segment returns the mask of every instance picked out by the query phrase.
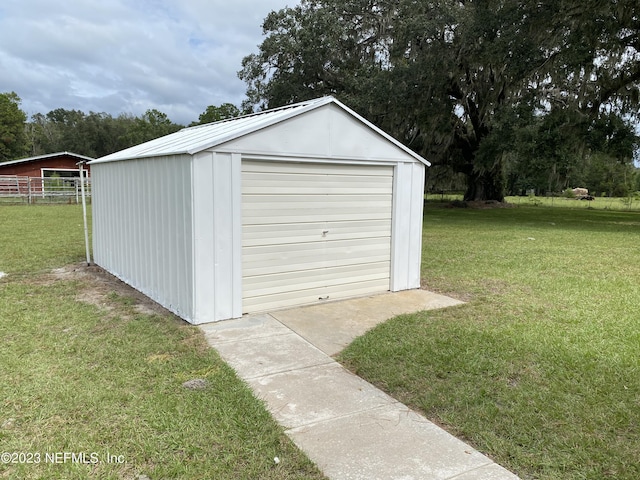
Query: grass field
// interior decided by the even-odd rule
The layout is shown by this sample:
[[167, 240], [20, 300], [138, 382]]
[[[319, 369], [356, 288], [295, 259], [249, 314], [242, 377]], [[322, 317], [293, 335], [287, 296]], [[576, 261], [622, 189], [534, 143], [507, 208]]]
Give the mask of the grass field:
[[[640, 314], [640, 212], [587, 209], [550, 208], [522, 203], [519, 208], [479, 210], [446, 208], [428, 203], [425, 219], [423, 269], [424, 287], [468, 301], [463, 306], [395, 318], [356, 340], [340, 357], [347, 366], [480, 449], [524, 479], [640, 479]], [[80, 262], [85, 257], [80, 206], [0, 206], [0, 270], [9, 274], [0, 281], [0, 320], [2, 324], [0, 366], [0, 452], [40, 453], [40, 464], [0, 463], [0, 478], [104, 479], [171, 478], [306, 479], [323, 478], [316, 468], [294, 447], [246, 387], [206, 344], [198, 330], [168, 314], [143, 308], [139, 297], [81, 268], [59, 268]], [[184, 390], [183, 381], [203, 377], [210, 385], [204, 390]], [[88, 464], [54, 456], [63, 453], [85, 453]], [[57, 463], [43, 461], [48, 452]]]
[[[565, 209], [591, 209], [621, 211], [640, 211], [640, 197], [637, 193], [633, 196], [627, 197], [597, 197], [592, 201], [577, 200], [576, 198], [537, 196], [511, 196], [505, 197], [505, 202], [509, 203], [516, 206], [557, 207]], [[445, 203], [463, 199], [463, 194], [444, 194], [430, 193], [425, 196], [426, 200], [432, 204]]]
[[[162, 311], [151, 308], [127, 288], [80, 266], [84, 253], [81, 206], [0, 206], [0, 271], [8, 274], [0, 280], [0, 452], [16, 452], [0, 461], [0, 478], [19, 479], [198, 479], [321, 479], [321, 473], [288, 439], [248, 388], [206, 343], [199, 330]], [[205, 379], [209, 385], [203, 390], [187, 390], [182, 383], [195, 378]], [[76, 268], [59, 268], [75, 262]]]
[[468, 301], [458, 307], [397, 317], [356, 340], [339, 358], [349, 368], [464, 439], [525, 479], [640, 479], [640, 241], [640, 213], [587, 209], [548, 208], [543, 206], [482, 210], [454, 209], [428, 204], [425, 216], [423, 268], [423, 286]]
[[558, 197], [540, 197], [536, 196], [524, 197], [517, 197], [506, 197], [505, 201], [514, 205], [519, 206], [559, 207], [566, 209], [591, 209], [621, 211], [640, 211], [640, 200], [637, 196], [629, 197], [596, 197], [593, 201], [579, 200], [574, 198]]

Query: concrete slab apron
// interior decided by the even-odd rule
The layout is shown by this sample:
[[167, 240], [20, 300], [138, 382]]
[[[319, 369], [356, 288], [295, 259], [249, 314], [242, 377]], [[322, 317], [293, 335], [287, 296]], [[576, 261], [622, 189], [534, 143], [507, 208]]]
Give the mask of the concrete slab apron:
[[419, 289], [388, 293], [304, 307], [272, 312], [272, 316], [330, 356], [337, 354], [352, 342], [353, 340], [378, 324], [398, 315], [442, 308], [463, 304], [464, 302], [442, 295]]
[[269, 313], [200, 326], [208, 341], [251, 387], [291, 438], [319, 467], [329, 479], [400, 479], [513, 480], [517, 477], [386, 394], [342, 367], [328, 355], [277, 320]]

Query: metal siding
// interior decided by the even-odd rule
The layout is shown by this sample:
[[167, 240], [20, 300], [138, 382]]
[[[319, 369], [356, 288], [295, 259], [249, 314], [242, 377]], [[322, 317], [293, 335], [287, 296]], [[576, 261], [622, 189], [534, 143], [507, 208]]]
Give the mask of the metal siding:
[[196, 314], [194, 320], [196, 324], [238, 317], [242, 315], [241, 306], [240, 248], [241, 220], [239, 212], [240, 196], [240, 155], [203, 152], [194, 156], [194, 197], [195, 219], [195, 270], [196, 274], [195, 295]]
[[409, 251], [408, 280], [406, 288], [420, 288], [421, 281], [422, 248], [423, 226], [424, 190], [425, 166], [416, 162], [412, 164], [412, 169], [411, 210], [409, 241]]
[[215, 320], [214, 316], [215, 300], [214, 292], [216, 287], [214, 276], [215, 262], [214, 247], [213, 193], [214, 189], [213, 180], [213, 153], [203, 152], [194, 156], [193, 165], [194, 172], [193, 177], [194, 232], [195, 313], [196, 322], [206, 322]]
[[336, 104], [328, 104], [305, 112], [301, 115], [272, 124], [216, 146], [217, 151], [241, 152], [245, 155], [270, 155], [295, 158], [316, 158], [340, 160], [372, 161], [376, 163], [424, 160], [363, 119], [345, 110]]
[[242, 295], [243, 291], [242, 276], [242, 155], [234, 152], [231, 156], [232, 161], [231, 168], [231, 183], [232, 187], [231, 210], [232, 219], [234, 219], [231, 233], [233, 237], [232, 268], [232, 282], [233, 286], [232, 303], [232, 310], [234, 318], [242, 316]]
[[213, 175], [216, 182], [213, 194], [214, 245], [213, 244], [215, 263], [214, 273], [216, 288], [212, 293], [215, 297], [215, 309], [214, 314], [216, 319], [233, 317], [232, 307], [233, 287], [233, 267], [232, 263], [234, 242], [233, 234], [233, 222], [237, 220], [232, 217], [232, 185], [231, 178], [232, 174], [231, 155], [227, 154], [216, 154], [213, 163]]
[[193, 312], [193, 300], [191, 202], [191, 161], [189, 155], [98, 164], [94, 165], [94, 175], [98, 176], [98, 190], [93, 192], [94, 257], [97, 264], [183, 318], [190, 320]]
[[315, 164], [242, 161], [242, 234], [243, 312], [249, 312], [317, 302], [321, 298], [335, 299], [389, 290], [393, 180], [393, 168], [384, 166], [323, 165]]
[[398, 291], [420, 287], [420, 273], [422, 250], [422, 218], [424, 195], [424, 166], [416, 163], [399, 163], [395, 168], [394, 188], [393, 222], [391, 276], [391, 291]]

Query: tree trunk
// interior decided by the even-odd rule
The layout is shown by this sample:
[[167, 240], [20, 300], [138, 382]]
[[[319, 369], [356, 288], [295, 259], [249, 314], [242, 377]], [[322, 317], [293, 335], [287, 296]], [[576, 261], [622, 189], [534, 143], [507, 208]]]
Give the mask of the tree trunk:
[[501, 171], [496, 172], [494, 168], [490, 171], [480, 172], [473, 171], [467, 174], [467, 189], [464, 196], [464, 201], [475, 201], [494, 200], [500, 202], [504, 202], [504, 188]]

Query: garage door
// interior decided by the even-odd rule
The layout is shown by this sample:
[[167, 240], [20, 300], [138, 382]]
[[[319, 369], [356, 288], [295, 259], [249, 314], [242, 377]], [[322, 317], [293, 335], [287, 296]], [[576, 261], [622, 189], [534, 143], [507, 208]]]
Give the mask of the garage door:
[[393, 166], [363, 166], [242, 161], [242, 219], [243, 313], [255, 312], [389, 290], [390, 264]]

